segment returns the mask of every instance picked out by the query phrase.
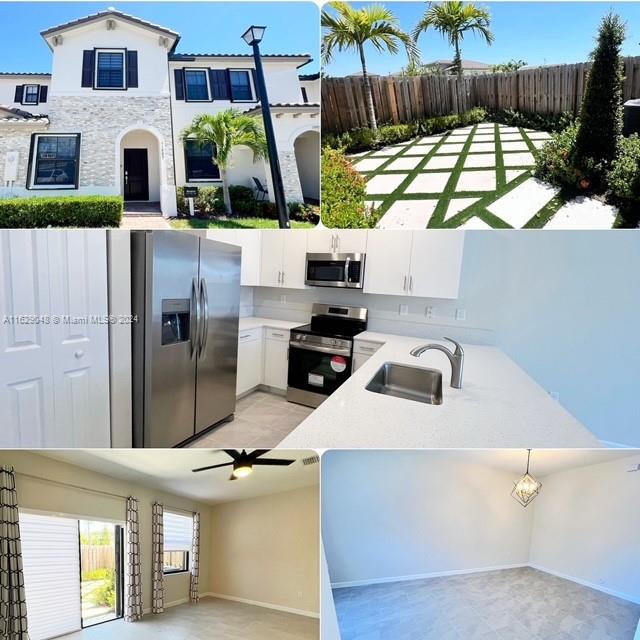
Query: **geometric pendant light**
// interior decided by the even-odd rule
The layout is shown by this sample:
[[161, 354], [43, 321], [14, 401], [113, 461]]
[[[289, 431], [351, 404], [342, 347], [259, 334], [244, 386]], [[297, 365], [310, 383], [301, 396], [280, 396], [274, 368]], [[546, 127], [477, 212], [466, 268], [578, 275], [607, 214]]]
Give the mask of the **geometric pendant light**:
[[527, 466], [525, 474], [514, 485], [511, 495], [525, 508], [538, 494], [542, 486], [533, 476], [529, 474], [529, 468], [531, 449], [528, 449]]

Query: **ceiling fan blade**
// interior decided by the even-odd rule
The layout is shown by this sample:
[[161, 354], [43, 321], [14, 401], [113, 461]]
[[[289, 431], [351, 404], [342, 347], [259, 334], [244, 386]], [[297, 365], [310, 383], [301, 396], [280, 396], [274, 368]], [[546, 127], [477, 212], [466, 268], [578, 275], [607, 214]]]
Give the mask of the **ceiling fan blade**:
[[259, 458], [259, 457], [264, 455], [270, 451], [271, 450], [265, 449], [267, 450], [261, 449], [257, 449], [247, 454], [248, 457], [253, 460]]
[[231, 462], [227, 462], [229, 463], [225, 463], [198, 468], [192, 470], [192, 472], [197, 472], [204, 471], [212, 469], [224, 467], [229, 466], [231, 466], [235, 463]]
[[234, 461], [238, 459], [241, 455], [241, 453], [235, 450], [233, 450], [223, 449], [224, 452], [231, 457]]
[[253, 465], [274, 466], [288, 466], [294, 463], [296, 460], [276, 459], [269, 459], [263, 458], [265, 459], [258, 459], [253, 461]]

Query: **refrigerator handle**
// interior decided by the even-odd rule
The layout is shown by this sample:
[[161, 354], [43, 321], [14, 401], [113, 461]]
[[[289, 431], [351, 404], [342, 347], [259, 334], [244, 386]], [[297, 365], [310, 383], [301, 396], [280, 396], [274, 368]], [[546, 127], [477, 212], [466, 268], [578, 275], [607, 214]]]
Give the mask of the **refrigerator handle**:
[[202, 325], [200, 345], [198, 357], [200, 359], [204, 359], [204, 355], [208, 339], [209, 309], [208, 311], [208, 292], [206, 282], [204, 278], [201, 278], [200, 283], [200, 295], [202, 315], [203, 320]]
[[190, 315], [190, 327], [191, 359], [194, 359], [197, 351], [197, 346], [199, 335], [200, 299], [199, 301], [197, 286], [197, 278], [193, 278], [192, 281], [191, 302]]

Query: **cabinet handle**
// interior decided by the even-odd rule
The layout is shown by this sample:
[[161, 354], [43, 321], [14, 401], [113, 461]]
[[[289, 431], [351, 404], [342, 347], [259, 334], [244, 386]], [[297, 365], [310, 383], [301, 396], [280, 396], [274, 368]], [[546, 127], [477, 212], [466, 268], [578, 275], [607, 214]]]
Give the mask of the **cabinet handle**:
[[363, 351], [374, 352], [376, 349], [373, 347], [363, 346], [359, 346], [358, 348]]
[[83, 357], [84, 353], [84, 351], [80, 350], [74, 352], [74, 357], [77, 359], [79, 359]]
[[335, 237], [335, 244], [336, 252], [338, 252], [339, 251], [340, 241], [339, 235], [336, 234]]
[[407, 289], [407, 277], [405, 274], [404, 278], [403, 287], [403, 291], [406, 291]]
[[279, 337], [284, 337], [284, 335], [285, 334], [281, 333], [272, 332], [272, 335]]
[[284, 286], [285, 282], [285, 273], [286, 272], [282, 271], [282, 283]]
[[412, 275], [410, 275], [409, 280], [409, 291], [412, 292], [413, 286], [413, 279]]
[[242, 339], [246, 338], [251, 337], [251, 334], [247, 334], [245, 335], [241, 335], [240, 338]]
[[281, 271], [278, 271], [278, 281], [277, 281], [279, 285], [281, 282]]

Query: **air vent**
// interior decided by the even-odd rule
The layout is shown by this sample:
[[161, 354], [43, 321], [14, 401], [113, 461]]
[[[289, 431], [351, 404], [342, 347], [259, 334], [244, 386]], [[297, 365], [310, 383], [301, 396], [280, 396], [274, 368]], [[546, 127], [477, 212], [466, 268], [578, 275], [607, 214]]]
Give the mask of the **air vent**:
[[319, 455], [315, 455], [303, 459], [302, 461], [305, 466], [311, 465], [319, 463], [320, 459]]

